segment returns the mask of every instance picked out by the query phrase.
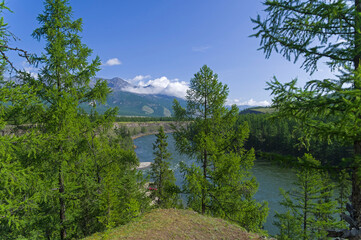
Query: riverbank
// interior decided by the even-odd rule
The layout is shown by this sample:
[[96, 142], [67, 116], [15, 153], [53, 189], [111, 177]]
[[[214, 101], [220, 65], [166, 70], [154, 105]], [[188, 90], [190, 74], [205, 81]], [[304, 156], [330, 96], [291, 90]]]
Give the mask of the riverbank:
[[[158, 131], [154, 131], [154, 132], [141, 133], [133, 136], [131, 136], [132, 140], [134, 140], [138, 138], [150, 135], [153, 135], [158, 134]], [[167, 131], [163, 131], [166, 133], [173, 133], [174, 131], [175, 130], [171, 130]]]
[[[167, 121], [169, 122], [163, 121], [159, 121], [161, 122], [118, 122], [114, 123], [114, 127], [117, 128], [126, 127], [128, 130], [133, 140], [142, 137], [150, 135], [153, 135], [158, 133], [160, 127], [163, 127], [165, 133], [173, 133], [174, 131], [173, 126], [177, 123], [173, 121]], [[185, 125], [184, 126], [188, 124], [186, 123], [181, 123]]]
[[176, 122], [170, 121], [168, 122], [118, 122], [114, 123], [114, 128], [119, 128], [126, 127], [129, 132], [130, 135], [133, 140], [137, 138], [158, 133], [160, 127], [164, 127], [163, 128], [166, 133], [169, 133], [173, 131], [172, 126]]

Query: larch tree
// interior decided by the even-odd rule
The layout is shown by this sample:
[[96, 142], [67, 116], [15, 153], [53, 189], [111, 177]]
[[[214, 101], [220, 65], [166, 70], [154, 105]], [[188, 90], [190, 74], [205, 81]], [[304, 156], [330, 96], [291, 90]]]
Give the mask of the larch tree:
[[264, 2], [266, 15], [264, 18], [258, 17], [252, 20], [255, 25], [256, 34], [252, 35], [261, 39], [261, 47], [267, 58], [274, 52], [281, 53], [287, 60], [301, 61], [304, 69], [311, 74], [317, 70], [317, 64], [322, 61], [326, 63], [330, 69], [337, 71], [334, 79], [312, 80], [307, 82], [303, 89], [297, 86], [297, 79], [285, 84], [280, 83], [276, 78], [268, 84], [268, 89], [272, 91], [273, 99], [273, 106], [276, 110], [276, 117], [291, 117], [299, 121], [299, 127], [303, 130], [305, 143], [311, 138], [328, 141], [337, 140], [354, 146], [354, 156], [348, 163], [348, 168], [351, 172], [352, 184], [351, 203], [348, 208], [350, 214], [346, 217], [350, 226], [349, 230], [332, 232], [332, 235], [352, 239], [359, 239], [361, 235], [361, 99], [361, 70], [360, 66], [361, 52], [361, 0], [316, 0], [312, 1], [292, 0], [268, 0]]
[[[109, 109], [102, 115], [98, 114], [94, 105], [90, 114], [81, 109], [81, 104], [97, 101], [103, 102], [110, 91], [105, 81], [98, 80], [93, 88], [89, 86], [90, 80], [99, 69], [100, 61], [98, 57], [88, 63], [92, 51], [82, 43], [79, 35], [82, 30], [81, 19], [73, 21], [71, 8], [67, 0], [45, 0], [45, 11], [37, 17], [41, 26], [32, 33], [35, 39], [45, 39], [45, 52], [39, 57], [28, 56], [26, 51], [8, 47], [5, 37], [5, 23], [0, 20], [0, 59], [17, 73], [17, 82], [0, 82], [0, 128], [2, 132], [0, 140], [0, 239], [78, 239], [113, 226], [126, 223], [138, 216], [149, 206], [149, 201], [145, 194], [144, 183], [141, 174], [136, 169], [138, 163], [130, 137], [122, 136], [112, 129], [117, 109]], [[41, 67], [38, 76], [34, 77], [27, 72], [14, 69], [10, 61], [6, 56], [6, 50], [18, 51], [34, 63], [35, 67]], [[3, 1], [0, 5], [1, 10], [6, 8]]]
[[[57, 207], [42, 208], [42, 215], [49, 220], [48, 224], [49, 228], [43, 231], [52, 233], [49, 237], [54, 238], [54, 230], [59, 229], [61, 239], [65, 239], [71, 236], [77, 236], [76, 230], [77, 228], [74, 224], [78, 211], [76, 210], [78, 187], [76, 171], [80, 158], [80, 145], [83, 141], [82, 137], [85, 127], [87, 115], [82, 113], [79, 107], [80, 103], [95, 100], [104, 101], [109, 90], [105, 82], [98, 81], [94, 88], [89, 87], [90, 78], [99, 70], [100, 62], [98, 57], [89, 63], [88, 59], [93, 51], [82, 43], [79, 34], [82, 30], [82, 19], [72, 20], [72, 11], [67, 0], [48, 0], [44, 2], [45, 10], [37, 17], [41, 26], [33, 32], [33, 37], [38, 40], [44, 39], [46, 43], [45, 52], [37, 59], [40, 69], [37, 79], [25, 73], [20, 73], [19, 77], [23, 82], [37, 89], [37, 95], [44, 103], [42, 111], [38, 112], [39, 118], [36, 125], [43, 137], [42, 148], [30, 161], [36, 169], [41, 169], [48, 190], [44, 191], [44, 199], [52, 199], [53, 203], [47, 203]], [[56, 222], [55, 215], [59, 216]]]
[[177, 207], [179, 204], [179, 198], [178, 196], [179, 190], [175, 183], [174, 172], [170, 169], [169, 162], [168, 162], [171, 158], [171, 153], [167, 149], [168, 144], [167, 141], [167, 136], [164, 131], [162, 125], [159, 129], [159, 131], [156, 135], [156, 140], [153, 146], [154, 161], [151, 167], [151, 171], [150, 175], [154, 183], [156, 189], [153, 189], [151, 196], [156, 203], [158, 207], [166, 208]]
[[281, 193], [284, 198], [281, 203], [285, 208], [288, 211], [284, 213], [276, 213], [276, 218], [279, 220], [274, 223], [280, 229], [280, 234], [276, 237], [279, 239], [302, 239], [306, 240], [317, 239], [327, 239], [327, 230], [330, 229], [340, 227], [342, 223], [333, 217], [341, 211], [337, 207], [337, 201], [333, 200], [333, 188], [335, 187], [332, 183], [326, 172], [320, 171], [320, 162], [316, 160], [309, 154], [305, 154], [303, 157], [298, 159], [300, 166], [304, 166], [306, 167], [301, 167], [296, 171], [297, 181], [294, 182], [295, 188], [287, 192], [281, 189]]
[[90, 87], [90, 81], [99, 69], [100, 61], [98, 57], [88, 63], [93, 51], [81, 42], [82, 19], [72, 20], [72, 10], [67, 0], [45, 0], [45, 11], [37, 17], [41, 26], [33, 32], [33, 37], [38, 40], [44, 39], [46, 44], [45, 51], [37, 60], [40, 67], [38, 78], [34, 78], [25, 73], [19, 74], [23, 82], [33, 87], [37, 90], [36, 94], [44, 103], [42, 108], [36, 112], [39, 117], [33, 124], [43, 141], [39, 143], [40, 147], [34, 154], [24, 155], [24, 159], [41, 172], [43, 185], [41, 189], [42, 193], [43, 205], [37, 209], [38, 213], [34, 219], [45, 236], [52, 239], [63, 239], [82, 238], [95, 232], [123, 224], [140, 215], [150, 205], [142, 189], [144, 184], [140, 173], [135, 169], [139, 162], [132, 148], [124, 148], [119, 135], [113, 133], [113, 122], [118, 109], [109, 109], [102, 115], [98, 114], [94, 104], [90, 114], [82, 109], [81, 104], [98, 102], [103, 103], [110, 91], [105, 80], [97, 80], [94, 86]]
[[187, 109], [183, 109], [175, 99], [173, 107], [177, 121], [188, 121], [186, 125], [182, 124], [176, 124], [174, 136], [177, 148], [180, 152], [196, 159], [197, 163], [190, 166], [182, 165], [185, 181], [184, 187], [188, 197], [188, 206], [199, 212], [229, 219], [234, 221], [248, 229], [256, 230], [260, 228], [267, 215], [268, 208], [256, 202], [253, 198], [258, 186], [257, 182], [250, 172], [255, 158], [253, 150], [247, 151], [243, 148], [244, 141], [248, 136], [249, 131], [246, 124], [237, 124], [238, 108], [234, 105], [231, 110], [227, 110], [224, 105], [228, 94], [228, 87], [219, 82], [218, 76], [205, 64], [190, 82], [190, 88], [187, 92]]
[[[0, 55], [1, 60], [0, 65], [1, 81], [3, 78], [3, 72], [4, 74], [6, 63], [7, 65], [8, 58], [5, 53], [7, 49], [7, 37], [6, 30], [7, 24], [4, 20], [4, 18], [5, 17], [1, 16], [0, 21], [0, 49], [1, 57]], [[4, 10], [8, 10], [8, 8], [6, 6], [4, 1], [3, 0], [0, 4], [0, 11], [2, 14]]]
[[[0, 239], [17, 239], [22, 236], [26, 236], [36, 238], [39, 234], [31, 227], [31, 217], [29, 212], [38, 207], [39, 201], [39, 194], [36, 189], [38, 174], [34, 168], [29, 166], [23, 166], [21, 159], [18, 153], [22, 147], [17, 143], [32, 142], [38, 142], [33, 137], [33, 131], [30, 130], [23, 134], [19, 135], [17, 130], [12, 121], [12, 116], [20, 113], [26, 115], [31, 115], [31, 107], [42, 105], [36, 95], [36, 91], [31, 87], [27, 86], [18, 86], [12, 81], [8, 80], [4, 81], [4, 73], [10, 71], [18, 72], [19, 70], [15, 68], [8, 56], [8, 51], [15, 51], [19, 53], [27, 54], [26, 51], [8, 45], [8, 39], [7, 24], [1, 15], [0, 22], [0, 129], [1, 133], [0, 138], [0, 234]], [[0, 14], [4, 11], [9, 10], [6, 6], [4, 0], [0, 4]], [[30, 151], [35, 151], [33, 147]]]
[[[1, 85], [0, 90], [0, 190], [0, 238], [5, 240], [10, 239], [16, 239], [22, 236], [37, 238], [39, 234], [34, 227], [31, 212], [39, 207], [40, 194], [37, 190], [37, 186], [39, 185], [38, 178], [40, 178], [39, 172], [34, 167], [23, 164], [22, 153], [22, 148], [31, 142], [38, 143], [38, 139], [34, 135], [34, 130], [29, 130], [25, 133], [19, 134], [15, 125], [9, 125], [8, 117], [12, 112], [21, 110], [24, 114], [29, 109], [23, 106], [30, 106], [40, 104], [33, 89], [27, 86], [17, 86], [12, 82], [8, 82]], [[36, 151], [36, 147], [31, 146], [28, 153], [32, 151]]]
[[110, 109], [103, 114], [99, 114], [93, 109], [83, 124], [86, 128], [83, 133], [82, 140], [78, 146], [79, 157], [76, 161], [77, 168], [74, 177], [77, 184], [77, 192], [72, 196], [77, 198], [75, 209], [73, 214], [73, 227], [77, 227], [78, 230], [77, 237], [87, 236], [95, 232], [103, 231], [107, 228], [111, 228], [128, 222], [142, 213], [149, 205], [149, 201], [145, 194], [144, 183], [140, 172], [135, 169], [139, 163], [134, 151], [133, 145], [124, 146], [123, 141], [129, 141], [130, 139], [124, 139], [118, 132], [113, 130], [114, 116], [116, 109]]

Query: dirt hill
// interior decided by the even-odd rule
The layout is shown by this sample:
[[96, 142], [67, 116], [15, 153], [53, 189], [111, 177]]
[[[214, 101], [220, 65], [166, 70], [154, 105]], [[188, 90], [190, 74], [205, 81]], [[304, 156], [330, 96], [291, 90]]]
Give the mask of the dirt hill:
[[216, 239], [238, 239], [242, 240], [249, 239], [263, 239], [259, 235], [247, 232], [238, 226], [230, 223], [224, 220], [201, 215], [193, 211], [187, 210], [163, 209], [156, 209], [147, 214], [139, 220], [117, 228], [106, 233], [98, 233], [84, 240], [97, 240], [106, 239], [110, 240], [127, 239], [152, 239], [156, 240], [185, 239], [203, 239], [207, 240]]

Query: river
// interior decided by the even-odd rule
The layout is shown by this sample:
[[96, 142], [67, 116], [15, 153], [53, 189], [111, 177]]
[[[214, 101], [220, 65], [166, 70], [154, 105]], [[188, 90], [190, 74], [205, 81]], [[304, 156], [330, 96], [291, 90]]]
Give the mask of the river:
[[[293, 182], [295, 182], [296, 176], [294, 172], [287, 168], [282, 168], [260, 160], [256, 160], [252, 171], [259, 184], [259, 189], [255, 196], [258, 201], [267, 201], [270, 209], [268, 217], [264, 227], [271, 235], [277, 234], [278, 230], [273, 224], [275, 211], [282, 212], [282, 207], [278, 202], [283, 199], [279, 192], [279, 188], [282, 188], [287, 191], [293, 187]], [[182, 176], [179, 170], [179, 162], [183, 161], [188, 164], [194, 162], [194, 160], [178, 153], [175, 148], [175, 143], [172, 134], [167, 134], [168, 150], [172, 155], [172, 159], [170, 162], [170, 167], [174, 170], [177, 185], [182, 186]], [[155, 135], [149, 135], [147, 136], [141, 137], [134, 140], [134, 143], [137, 147], [135, 151], [138, 157], [141, 162], [153, 162], [153, 150], [152, 146], [155, 141]]]

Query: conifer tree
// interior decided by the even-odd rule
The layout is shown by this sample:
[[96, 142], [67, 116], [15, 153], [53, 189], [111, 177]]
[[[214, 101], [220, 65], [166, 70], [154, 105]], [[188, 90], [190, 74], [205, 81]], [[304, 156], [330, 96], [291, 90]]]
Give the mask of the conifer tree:
[[348, 162], [348, 168], [352, 169], [352, 186], [350, 214], [347, 218], [350, 225], [350, 231], [334, 232], [332, 236], [342, 236], [351, 239], [359, 239], [361, 235], [361, 118], [360, 106], [361, 84], [360, 72], [361, 46], [361, 2], [357, 0], [339, 0], [333, 1], [323, 0], [307, 1], [293, 0], [289, 1], [283, 0], [268, 0], [264, 2], [267, 14], [263, 20], [260, 16], [253, 20], [256, 32], [253, 36], [261, 38], [261, 48], [265, 53], [267, 58], [274, 52], [280, 52], [287, 60], [301, 60], [303, 68], [311, 74], [317, 69], [317, 64], [321, 61], [326, 62], [330, 69], [338, 71], [334, 79], [312, 80], [307, 82], [304, 88], [298, 87], [295, 80], [285, 84], [280, 83], [276, 78], [268, 84], [273, 96], [273, 107], [277, 109], [277, 117], [291, 117], [298, 120], [304, 133], [304, 139], [306, 143], [310, 137], [325, 141], [336, 140], [354, 146], [354, 158]]
[[[84, 192], [78, 180], [77, 170], [85, 163], [82, 157], [84, 134], [87, 130], [87, 116], [79, 107], [80, 103], [95, 100], [104, 101], [109, 90], [105, 82], [98, 81], [94, 88], [89, 87], [90, 78], [94, 76], [100, 64], [98, 57], [89, 64], [88, 59], [92, 51], [83, 44], [79, 35], [82, 29], [81, 19], [73, 21], [71, 8], [66, 0], [48, 0], [44, 2], [45, 8], [44, 12], [38, 16], [38, 20], [41, 26], [33, 32], [33, 37], [39, 40], [44, 39], [46, 43], [45, 52], [38, 59], [37, 63], [41, 68], [37, 80], [24, 72], [18, 74], [24, 83], [37, 89], [36, 94], [44, 104], [41, 111], [35, 112], [39, 117], [36, 122], [37, 133], [41, 138], [46, 140], [41, 142], [41, 148], [34, 156], [29, 155], [25, 158], [31, 166], [36, 167], [44, 176], [42, 180], [44, 185], [42, 191], [43, 204], [34, 217], [34, 221], [43, 221], [40, 219], [48, 219], [45, 224], [38, 224], [44, 234], [51, 238], [58, 236], [63, 239], [79, 236], [77, 221], [80, 214], [79, 207], [79, 198]], [[55, 235], [55, 231], [60, 231], [59, 235]]]
[[[0, 59], [1, 59], [0, 66], [0, 80], [4, 79], [3, 78], [3, 74], [5, 70], [7, 57], [6, 56], [5, 54], [6, 50], [5, 45], [6, 47], [6, 39], [7, 35], [5, 31], [6, 29], [7, 23], [5, 23], [3, 16], [0, 19], [0, 50], [1, 54]], [[3, 0], [0, 4], [0, 13], [2, 14], [4, 10], [8, 9], [7, 8], [4, 1]]]
[[156, 189], [153, 190], [151, 195], [154, 200], [159, 207], [164, 208], [177, 207], [179, 204], [179, 198], [178, 196], [179, 190], [175, 183], [175, 179], [173, 171], [169, 167], [169, 162], [168, 162], [171, 158], [171, 153], [168, 152], [167, 148], [168, 144], [167, 141], [167, 137], [162, 126], [159, 129], [159, 131], [156, 135], [156, 140], [153, 146], [154, 161], [151, 167], [151, 177], [154, 182]]
[[[132, 148], [124, 148], [129, 145], [130, 137], [124, 145], [122, 137], [114, 137], [112, 131], [116, 109], [110, 109], [103, 115], [99, 115], [94, 107], [90, 115], [80, 108], [80, 104], [96, 100], [102, 102], [109, 91], [106, 82], [98, 80], [93, 88], [89, 88], [89, 81], [95, 74], [100, 64], [99, 58], [87, 63], [92, 51], [81, 43], [80, 35], [81, 29], [81, 20], [72, 20], [71, 8], [66, 0], [46, 0], [44, 12], [37, 17], [41, 25], [32, 35], [37, 39], [44, 38], [46, 43], [45, 52], [36, 61], [41, 68], [37, 79], [23, 71], [16, 70], [20, 82], [9, 82], [0, 86], [0, 128], [3, 129], [10, 120], [17, 125], [6, 129], [8, 135], [0, 136], [0, 239], [78, 239], [109, 227], [125, 223], [138, 216], [150, 205], [145, 195], [144, 182], [136, 168], [138, 161]], [[1, 59], [10, 64], [3, 51], [10, 48], [0, 45]], [[3, 28], [0, 28], [0, 38], [2, 35]]]
[[[296, 217], [297, 216], [297, 212], [292, 211], [289, 209], [284, 213], [280, 213], [276, 212], [275, 217], [276, 221], [272, 223], [278, 228], [279, 232], [276, 237], [281, 240], [291, 240], [302, 239], [302, 223], [301, 219]], [[287, 203], [292, 201], [291, 200], [287, 194], [281, 189], [281, 193], [285, 199], [284, 200], [281, 204], [286, 206], [287, 208]]]
[[[136, 168], [139, 163], [134, 151], [133, 145], [123, 144], [131, 139], [129, 135], [126, 139], [120, 132], [113, 129], [114, 116], [114, 112], [108, 111], [104, 115], [99, 115], [95, 112], [91, 114], [89, 129], [92, 131], [87, 131], [86, 145], [87, 149], [84, 153], [84, 174], [79, 176], [83, 178], [90, 178], [82, 180], [84, 189], [90, 189], [89, 194], [84, 196], [82, 202], [93, 201], [93, 202], [82, 208], [83, 214], [81, 214], [84, 220], [88, 222], [92, 219], [102, 230], [127, 223], [147, 209], [149, 205], [149, 201], [145, 194], [144, 185], [145, 183], [141, 174]], [[88, 213], [88, 209], [93, 209], [94, 214], [92, 218], [85, 218]], [[89, 187], [90, 183], [94, 186]]]
[[[18, 136], [15, 128], [8, 125], [7, 118], [7, 114], [14, 109], [20, 109], [25, 104], [33, 104], [37, 100], [30, 88], [26, 87], [15, 87], [13, 83], [9, 82], [0, 88], [0, 130], [2, 133], [0, 136], [0, 224], [0, 239], [16, 239], [20, 236], [37, 238], [39, 233], [35, 227], [30, 212], [39, 207], [39, 192], [36, 191], [38, 184], [37, 179], [41, 177], [38, 171], [31, 166], [25, 166], [22, 164], [21, 153], [23, 144], [15, 144], [20, 143], [32, 142], [37, 143], [37, 139], [33, 137], [34, 132], [30, 130], [25, 134]], [[29, 151], [34, 151], [36, 150], [33, 146]], [[9, 96], [11, 96], [11, 106], [9, 100]]]
[[[32, 224], [31, 214], [28, 213], [37, 208], [39, 203], [39, 194], [36, 190], [37, 180], [40, 176], [34, 167], [22, 165], [21, 157], [19, 153], [22, 149], [21, 143], [38, 142], [34, 137], [34, 131], [30, 130], [19, 135], [16, 126], [10, 126], [12, 116], [16, 114], [30, 115], [29, 106], [34, 107], [40, 104], [33, 88], [28, 86], [17, 86], [13, 81], [3, 81], [3, 74], [7, 71], [18, 71], [13, 65], [7, 54], [9, 50], [26, 53], [26, 51], [8, 46], [8, 40], [7, 25], [2, 15], [0, 19], [0, 133], [0, 230], [0, 239], [17, 239], [22, 236], [32, 237], [34, 239], [38, 237], [38, 233]], [[0, 4], [0, 11], [2, 14], [4, 10], [9, 10], [6, 6], [4, 0]], [[37, 151], [34, 147], [29, 151]]]
[[[276, 213], [276, 218], [279, 220], [274, 224], [279, 228], [280, 233], [277, 237], [280, 239], [302, 239], [306, 240], [313, 239], [327, 239], [327, 230], [329, 229], [341, 227], [341, 222], [334, 218], [335, 214], [341, 212], [336, 208], [337, 202], [333, 200], [333, 188], [335, 187], [326, 173], [322, 173], [318, 168], [320, 165], [319, 161], [315, 160], [311, 155], [305, 154], [303, 158], [299, 158], [300, 165], [304, 167], [297, 170], [297, 181], [294, 183], [296, 188], [290, 191], [286, 192], [281, 189], [281, 193], [285, 199], [280, 203], [288, 210], [284, 213]], [[309, 167], [313, 165], [313, 169]]]
[[173, 107], [177, 121], [189, 121], [187, 125], [177, 124], [174, 136], [177, 148], [180, 152], [196, 159], [197, 163], [190, 166], [183, 165], [182, 167], [185, 178], [185, 190], [188, 194], [188, 204], [191, 208], [204, 214], [210, 214], [232, 220], [249, 229], [256, 230], [260, 228], [266, 217], [268, 208], [254, 201], [253, 196], [257, 189], [257, 183], [250, 173], [255, 158], [253, 150], [247, 151], [242, 147], [247, 136], [249, 132], [247, 124], [237, 125], [238, 108], [233, 105], [231, 110], [227, 110], [224, 106], [228, 93], [227, 86], [218, 81], [218, 76], [205, 64], [190, 82], [190, 88], [187, 92], [187, 109], [182, 108], [175, 99]]
[[33, 37], [39, 40], [43, 38], [46, 42], [45, 52], [41, 57], [39, 63], [42, 67], [39, 74], [38, 80], [30, 80], [32, 84], [41, 86], [42, 90], [38, 93], [42, 98], [48, 104], [41, 123], [49, 139], [44, 146], [46, 150], [45, 155], [54, 170], [42, 169], [47, 172], [50, 186], [57, 182], [58, 195], [56, 193], [57, 201], [53, 203], [58, 206], [59, 221], [56, 225], [60, 226], [60, 239], [66, 239], [72, 234], [76, 235], [73, 227], [70, 231], [69, 226], [75, 227], [72, 219], [75, 212], [71, 209], [74, 205], [73, 200], [78, 187], [74, 173], [76, 164], [78, 158], [77, 145], [81, 142], [80, 138], [85, 116], [79, 113], [79, 103], [92, 100], [96, 95], [98, 100], [102, 100], [109, 91], [104, 83], [98, 83], [93, 89], [89, 89], [90, 78], [94, 76], [100, 64], [98, 57], [89, 64], [87, 60], [92, 51], [82, 43], [78, 34], [82, 29], [82, 23], [80, 19], [74, 21], [71, 19], [72, 11], [66, 0], [46, 0], [44, 12], [38, 16], [38, 21], [42, 25], [33, 32]]

